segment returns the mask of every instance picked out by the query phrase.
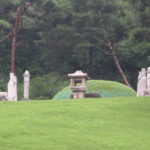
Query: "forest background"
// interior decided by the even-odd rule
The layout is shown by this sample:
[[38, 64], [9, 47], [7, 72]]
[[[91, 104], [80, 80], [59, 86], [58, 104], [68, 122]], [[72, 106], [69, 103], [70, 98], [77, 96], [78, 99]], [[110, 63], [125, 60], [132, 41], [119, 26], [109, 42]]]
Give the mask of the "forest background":
[[[110, 1], [102, 0], [29, 0], [32, 4], [21, 18], [19, 30], [17, 35], [16, 58], [16, 70], [15, 72], [18, 78], [19, 94], [21, 98], [23, 77], [22, 76], [25, 70], [29, 70], [31, 77], [31, 85], [30, 92], [31, 98], [38, 99], [44, 99], [51, 98], [62, 88], [69, 84], [67, 74], [79, 70], [87, 72], [91, 79], [95, 79], [112, 80], [122, 82], [111, 56], [109, 52], [108, 39], [111, 43], [118, 59], [120, 65], [132, 87], [136, 90], [136, 84], [139, 70], [143, 67], [150, 67], [150, 0], [108, 0]], [[1, 0], [0, 3], [0, 90], [2, 91], [6, 90], [10, 71], [11, 49], [12, 37], [9, 36], [13, 29], [16, 19], [16, 12], [18, 7], [28, 0]]]

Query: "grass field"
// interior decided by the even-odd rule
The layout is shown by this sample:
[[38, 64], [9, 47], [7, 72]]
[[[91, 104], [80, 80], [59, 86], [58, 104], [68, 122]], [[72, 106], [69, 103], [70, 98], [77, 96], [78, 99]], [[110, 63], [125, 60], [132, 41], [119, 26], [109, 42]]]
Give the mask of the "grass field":
[[54, 101], [39, 101], [17, 102], [0, 102], [0, 150], [150, 150], [150, 97], [144, 98], [140, 98], [128, 97], [126, 98], [109, 98], [93, 99]]

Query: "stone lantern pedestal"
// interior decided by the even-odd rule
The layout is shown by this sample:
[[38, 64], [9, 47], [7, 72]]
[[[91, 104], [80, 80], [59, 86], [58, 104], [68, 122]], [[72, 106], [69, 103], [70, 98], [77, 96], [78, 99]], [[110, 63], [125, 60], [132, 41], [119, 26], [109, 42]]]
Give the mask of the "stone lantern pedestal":
[[73, 99], [78, 99], [83, 98], [85, 97], [85, 93], [87, 89], [87, 80], [88, 78], [87, 73], [83, 73], [82, 71], [76, 71], [76, 72], [72, 74], [68, 74], [68, 75], [71, 79], [71, 89], [73, 92]]

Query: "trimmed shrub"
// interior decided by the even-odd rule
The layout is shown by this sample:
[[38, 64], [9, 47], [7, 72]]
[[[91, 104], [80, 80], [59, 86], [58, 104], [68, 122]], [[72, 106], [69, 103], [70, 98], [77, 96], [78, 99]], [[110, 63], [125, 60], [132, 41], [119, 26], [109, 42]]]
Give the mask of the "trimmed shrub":
[[[32, 79], [31, 78], [30, 87], [30, 98], [33, 99], [51, 99], [59, 90], [63, 88], [67, 85], [68, 85], [68, 82], [66, 82], [64, 77], [60, 76], [57, 72], [52, 72], [52, 73], [45, 75], [36, 77]], [[19, 99], [22, 99], [23, 97], [23, 84], [19, 84], [18, 87]]]

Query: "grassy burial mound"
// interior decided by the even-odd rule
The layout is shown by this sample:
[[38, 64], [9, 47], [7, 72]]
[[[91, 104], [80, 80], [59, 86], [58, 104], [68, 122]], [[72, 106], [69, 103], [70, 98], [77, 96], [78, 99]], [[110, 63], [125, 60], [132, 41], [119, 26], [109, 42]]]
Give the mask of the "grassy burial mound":
[[[116, 82], [112, 81], [100, 80], [89, 80], [87, 86], [88, 86], [88, 90], [87, 93], [96, 93], [101, 95], [101, 97], [131, 97], [136, 96], [136, 92], [132, 89], [123, 84]], [[72, 92], [70, 88], [70, 86], [67, 87], [63, 89], [52, 98], [55, 99], [70, 99], [70, 94], [71, 96]]]
[[150, 98], [145, 98], [128, 97], [124, 98], [111, 98], [91, 99], [55, 101], [37, 101], [15, 102], [0, 102], [0, 149], [3, 150], [149, 150], [150, 144], [149, 140], [150, 138]]

